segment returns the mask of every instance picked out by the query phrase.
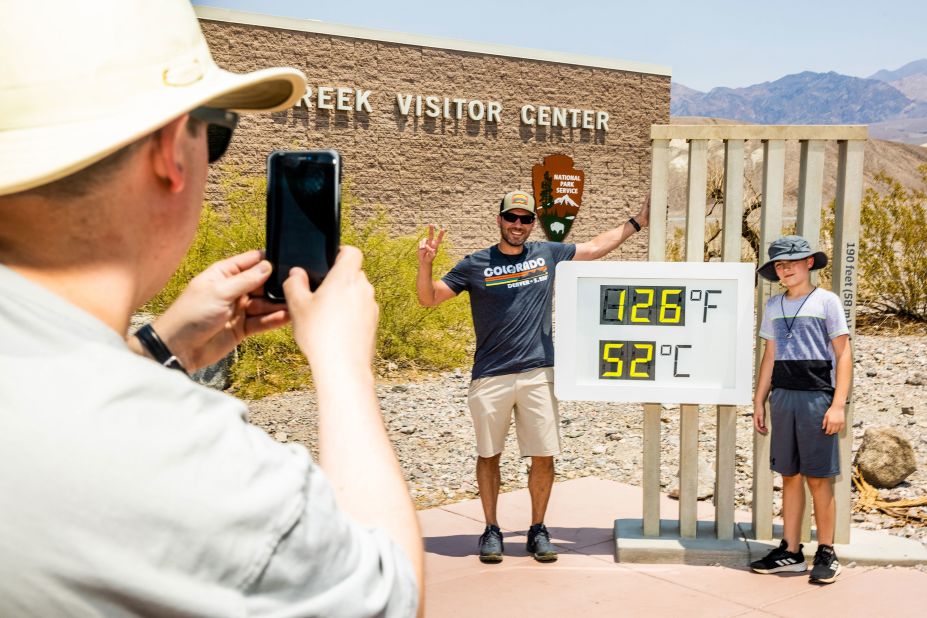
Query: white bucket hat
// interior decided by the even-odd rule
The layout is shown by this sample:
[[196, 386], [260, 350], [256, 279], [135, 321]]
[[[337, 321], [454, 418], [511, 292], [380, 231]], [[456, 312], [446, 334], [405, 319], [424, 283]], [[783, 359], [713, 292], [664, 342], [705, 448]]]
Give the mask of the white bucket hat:
[[266, 69], [244, 74], [229, 73], [215, 65], [189, 0], [96, 0], [83, 2], [52, 0], [0, 0], [0, 196], [48, 184], [82, 169], [155, 130], [196, 107], [206, 106], [243, 112], [274, 111], [290, 107], [305, 93], [305, 75], [291, 68]]

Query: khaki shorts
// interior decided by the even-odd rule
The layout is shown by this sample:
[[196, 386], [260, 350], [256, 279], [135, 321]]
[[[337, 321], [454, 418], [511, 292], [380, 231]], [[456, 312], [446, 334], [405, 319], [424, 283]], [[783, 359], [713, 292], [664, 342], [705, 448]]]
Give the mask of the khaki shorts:
[[477, 452], [480, 457], [492, 457], [502, 452], [514, 412], [517, 439], [522, 456], [552, 456], [560, 453], [559, 414], [553, 388], [553, 368], [547, 367], [521, 373], [484, 377], [471, 382], [468, 401], [477, 440]]

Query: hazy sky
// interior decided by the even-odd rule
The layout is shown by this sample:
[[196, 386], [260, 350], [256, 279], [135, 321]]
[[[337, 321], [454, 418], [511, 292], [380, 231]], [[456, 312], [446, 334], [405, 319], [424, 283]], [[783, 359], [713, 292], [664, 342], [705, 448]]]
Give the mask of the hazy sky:
[[740, 87], [807, 70], [867, 77], [881, 68], [895, 69], [910, 61], [927, 57], [927, 3], [923, 0], [779, 0], [775, 2], [742, 0], [638, 0], [634, 1], [552, 0], [468, 0], [461, 2], [434, 0], [347, 0], [316, 2], [308, 0], [193, 0], [195, 4], [426, 35], [575, 53], [670, 66], [675, 81], [703, 91], [717, 86]]

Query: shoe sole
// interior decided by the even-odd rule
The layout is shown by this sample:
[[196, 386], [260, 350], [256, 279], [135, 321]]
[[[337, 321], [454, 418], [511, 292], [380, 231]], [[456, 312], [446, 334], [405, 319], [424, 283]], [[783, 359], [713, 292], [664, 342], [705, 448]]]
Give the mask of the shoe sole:
[[817, 584], [829, 584], [835, 582], [842, 569], [843, 568], [839, 565], [834, 575], [829, 578], [817, 578], [809, 577], [809, 582]]
[[544, 563], [555, 562], [558, 558], [558, 554], [538, 554], [536, 553], [532, 555], [536, 561]]
[[492, 554], [488, 555], [480, 555], [479, 559], [482, 563], [493, 564], [502, 562], [503, 558], [502, 554]]
[[791, 565], [779, 566], [770, 569], [766, 569], [751, 567], [754, 572], [761, 574], [774, 574], [784, 572], [804, 572], [808, 570], [807, 563], [799, 563]]

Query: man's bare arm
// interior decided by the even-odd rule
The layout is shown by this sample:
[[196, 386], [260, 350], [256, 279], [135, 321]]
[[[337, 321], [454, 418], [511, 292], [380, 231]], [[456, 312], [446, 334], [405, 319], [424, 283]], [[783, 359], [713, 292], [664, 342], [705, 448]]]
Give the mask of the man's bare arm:
[[419, 264], [416, 282], [416, 286], [419, 303], [426, 307], [434, 307], [453, 297], [457, 294], [442, 281], [433, 279], [433, 262], [446, 231], [441, 229], [436, 237], [434, 225], [429, 225], [428, 237], [421, 240], [418, 251]]

